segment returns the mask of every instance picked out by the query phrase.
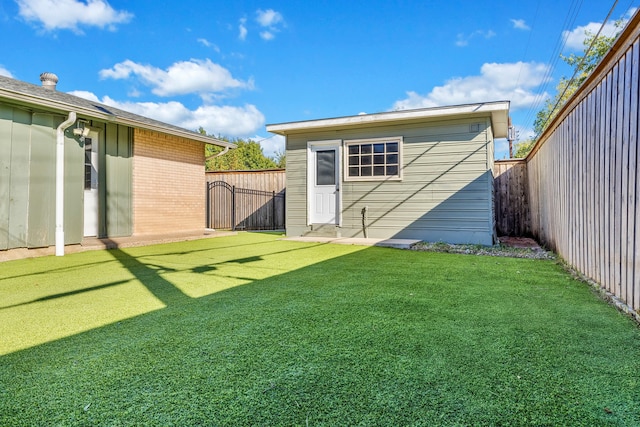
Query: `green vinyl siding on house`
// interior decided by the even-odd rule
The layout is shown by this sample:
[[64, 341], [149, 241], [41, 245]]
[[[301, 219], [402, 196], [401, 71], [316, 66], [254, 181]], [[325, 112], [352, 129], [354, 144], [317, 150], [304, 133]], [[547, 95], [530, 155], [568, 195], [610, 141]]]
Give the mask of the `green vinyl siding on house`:
[[9, 226], [10, 198], [11, 194], [10, 190], [11, 168], [11, 144], [6, 142], [11, 140], [13, 109], [0, 104], [0, 250], [7, 249], [9, 245]]
[[39, 209], [29, 209], [27, 221], [26, 247], [37, 247], [46, 246], [48, 241], [54, 237], [55, 225], [55, 216], [50, 213], [55, 210], [55, 178], [55, 162], [50, 162], [51, 157], [55, 159], [56, 145], [50, 142], [56, 140], [56, 127], [60, 120], [49, 114], [33, 114], [31, 127], [29, 171], [28, 200], [34, 200], [43, 208]]
[[370, 125], [362, 128], [294, 133], [287, 135], [287, 234], [291, 236], [308, 234], [311, 230], [307, 218], [307, 142], [312, 141], [402, 137], [402, 180], [344, 181], [344, 165], [340, 165], [342, 179], [340, 192], [342, 199], [340, 237], [363, 237], [362, 210], [367, 207], [367, 237], [380, 238], [408, 238], [456, 243], [492, 244], [494, 236], [492, 189], [493, 135], [491, 129], [491, 116], [476, 116], [446, 120], [436, 120], [390, 125]]
[[[55, 245], [56, 161], [56, 140], [57, 126], [65, 120], [64, 116], [58, 114], [32, 111], [25, 108], [0, 103], [0, 250], [25, 247], [32, 248]], [[106, 237], [112, 227], [118, 235], [131, 235], [131, 143], [131, 131], [127, 126], [90, 123], [91, 127], [99, 130], [104, 153], [100, 156], [99, 187], [102, 192], [99, 200], [101, 231]], [[65, 131], [64, 178], [64, 220], [65, 244], [77, 244], [83, 240], [84, 166], [84, 142], [72, 133], [73, 126]], [[113, 184], [117, 191], [109, 190]]]
[[105, 200], [102, 218], [101, 225], [102, 235], [115, 237], [131, 235], [133, 230], [132, 213], [132, 176], [133, 130], [127, 126], [108, 124], [106, 128], [106, 138], [104, 146], [104, 166], [101, 170], [103, 186], [98, 188], [105, 193], [100, 200]]
[[[52, 245], [55, 237], [55, 174], [56, 128], [65, 118], [59, 115], [40, 113], [6, 105], [0, 105], [0, 205], [0, 249], [8, 249], [20, 247], [39, 247]], [[72, 243], [76, 241], [74, 230], [81, 221], [82, 198], [82, 170], [78, 176], [74, 172], [74, 164], [83, 161], [83, 153], [77, 142], [67, 134], [65, 141], [65, 170], [67, 174], [65, 182], [65, 225], [71, 231], [64, 236], [67, 242]]]

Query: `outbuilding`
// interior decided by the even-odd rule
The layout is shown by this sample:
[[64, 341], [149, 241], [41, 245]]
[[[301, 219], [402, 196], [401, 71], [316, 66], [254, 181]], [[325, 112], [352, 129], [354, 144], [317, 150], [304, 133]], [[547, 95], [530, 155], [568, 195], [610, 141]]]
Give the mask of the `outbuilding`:
[[204, 144], [213, 144], [232, 149], [234, 145], [191, 131], [55, 90], [58, 77], [50, 73], [42, 73], [40, 86], [0, 76], [0, 250], [55, 246], [57, 255], [64, 254], [64, 245], [80, 244], [86, 236], [103, 238], [180, 232], [185, 233], [203, 233], [205, 225], [205, 153]]
[[490, 245], [495, 241], [493, 183], [494, 138], [507, 138], [509, 123], [509, 101], [472, 104], [390, 112], [266, 125], [269, 132], [286, 136], [286, 185], [287, 189], [286, 232], [288, 237], [303, 236], [398, 238]]

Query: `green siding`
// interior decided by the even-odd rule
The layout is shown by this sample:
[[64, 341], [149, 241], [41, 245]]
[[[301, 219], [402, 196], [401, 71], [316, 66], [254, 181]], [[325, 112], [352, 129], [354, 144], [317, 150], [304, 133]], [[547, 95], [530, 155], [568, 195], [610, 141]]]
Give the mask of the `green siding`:
[[91, 127], [98, 130], [98, 212], [98, 236], [103, 237], [108, 236], [107, 229], [107, 225], [106, 188], [106, 148], [107, 144], [106, 141], [107, 129], [112, 126], [114, 127], [117, 125], [92, 122]]
[[31, 154], [29, 166], [29, 192], [28, 196], [30, 203], [28, 219], [27, 247], [41, 247], [50, 245], [55, 239], [55, 211], [55, 163], [56, 147], [52, 141], [56, 141], [56, 126], [54, 126], [54, 117], [50, 115], [38, 114], [33, 114], [31, 130]]
[[[66, 119], [61, 115], [38, 113], [2, 104], [0, 108], [0, 250], [24, 247], [31, 248], [55, 245], [55, 216], [56, 134], [57, 126]], [[98, 123], [91, 123], [92, 128], [99, 129], [99, 187], [100, 231], [103, 236], [115, 236], [130, 235], [132, 228], [132, 130], [126, 126]], [[65, 155], [64, 212], [65, 244], [77, 244], [83, 241], [84, 189], [84, 146], [71, 129], [65, 131]]]
[[[493, 244], [493, 209], [491, 201], [492, 175], [488, 159], [493, 151], [489, 117], [469, 117], [471, 118], [398, 126], [380, 126], [346, 131], [328, 131], [287, 136], [287, 235], [298, 235], [308, 233], [306, 203], [306, 153], [308, 141], [339, 139], [343, 140], [403, 136], [403, 173], [401, 181], [342, 182], [342, 226], [340, 232], [343, 237], [363, 236], [361, 212], [363, 207], [368, 206], [368, 237], [389, 238], [414, 238], [433, 241], [441, 240], [456, 243]], [[480, 131], [471, 132], [471, 124], [479, 124]]]
[[131, 235], [133, 227], [132, 214], [132, 129], [121, 125], [108, 124], [106, 129], [105, 158], [105, 182], [106, 193], [104, 198], [106, 209], [105, 222], [107, 235], [115, 237]]
[[30, 143], [31, 113], [18, 109], [14, 109], [13, 114], [13, 125], [11, 131], [11, 153], [10, 158], [11, 166], [9, 209], [9, 238], [8, 243], [9, 247], [22, 247], [26, 246], [27, 238], [27, 223], [29, 204], [28, 196], [29, 194], [29, 181]]
[[0, 105], [0, 250], [8, 249], [9, 245], [9, 209], [10, 191], [11, 169], [11, 134], [13, 113], [13, 109], [4, 105]]
[[[84, 145], [73, 135], [72, 128], [65, 130], [65, 153], [64, 210], [64, 220], [65, 244], [77, 244], [81, 243], [84, 235], [83, 216], [84, 180]], [[56, 128], [64, 120], [61, 116], [55, 124]], [[50, 243], [54, 244], [55, 240]]]

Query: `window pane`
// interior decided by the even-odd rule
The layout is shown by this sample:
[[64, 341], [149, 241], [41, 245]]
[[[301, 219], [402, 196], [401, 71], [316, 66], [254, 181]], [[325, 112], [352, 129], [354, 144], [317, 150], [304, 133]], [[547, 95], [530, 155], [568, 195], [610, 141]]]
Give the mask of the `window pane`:
[[84, 189], [91, 189], [92, 175], [92, 171], [93, 167], [92, 162], [92, 138], [85, 138], [84, 143], [85, 157], [84, 180]]
[[91, 174], [92, 168], [91, 164], [87, 164], [89, 165], [85, 165], [84, 178], [84, 189], [91, 189]]
[[325, 151], [316, 151], [316, 185], [335, 185], [335, 150], [327, 150]]
[[400, 166], [400, 142], [391, 140], [376, 139], [360, 143], [354, 141], [346, 145], [348, 154], [346, 159], [347, 167], [347, 177], [360, 178], [360, 180], [380, 180], [386, 177], [399, 178]]

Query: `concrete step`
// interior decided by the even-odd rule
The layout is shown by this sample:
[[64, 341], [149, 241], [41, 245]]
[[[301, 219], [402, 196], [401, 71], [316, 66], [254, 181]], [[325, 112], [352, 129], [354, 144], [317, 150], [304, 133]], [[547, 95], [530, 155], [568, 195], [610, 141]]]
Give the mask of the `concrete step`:
[[341, 237], [340, 228], [332, 224], [311, 224], [311, 230], [305, 233], [304, 236], [313, 237], [322, 237], [337, 238]]

